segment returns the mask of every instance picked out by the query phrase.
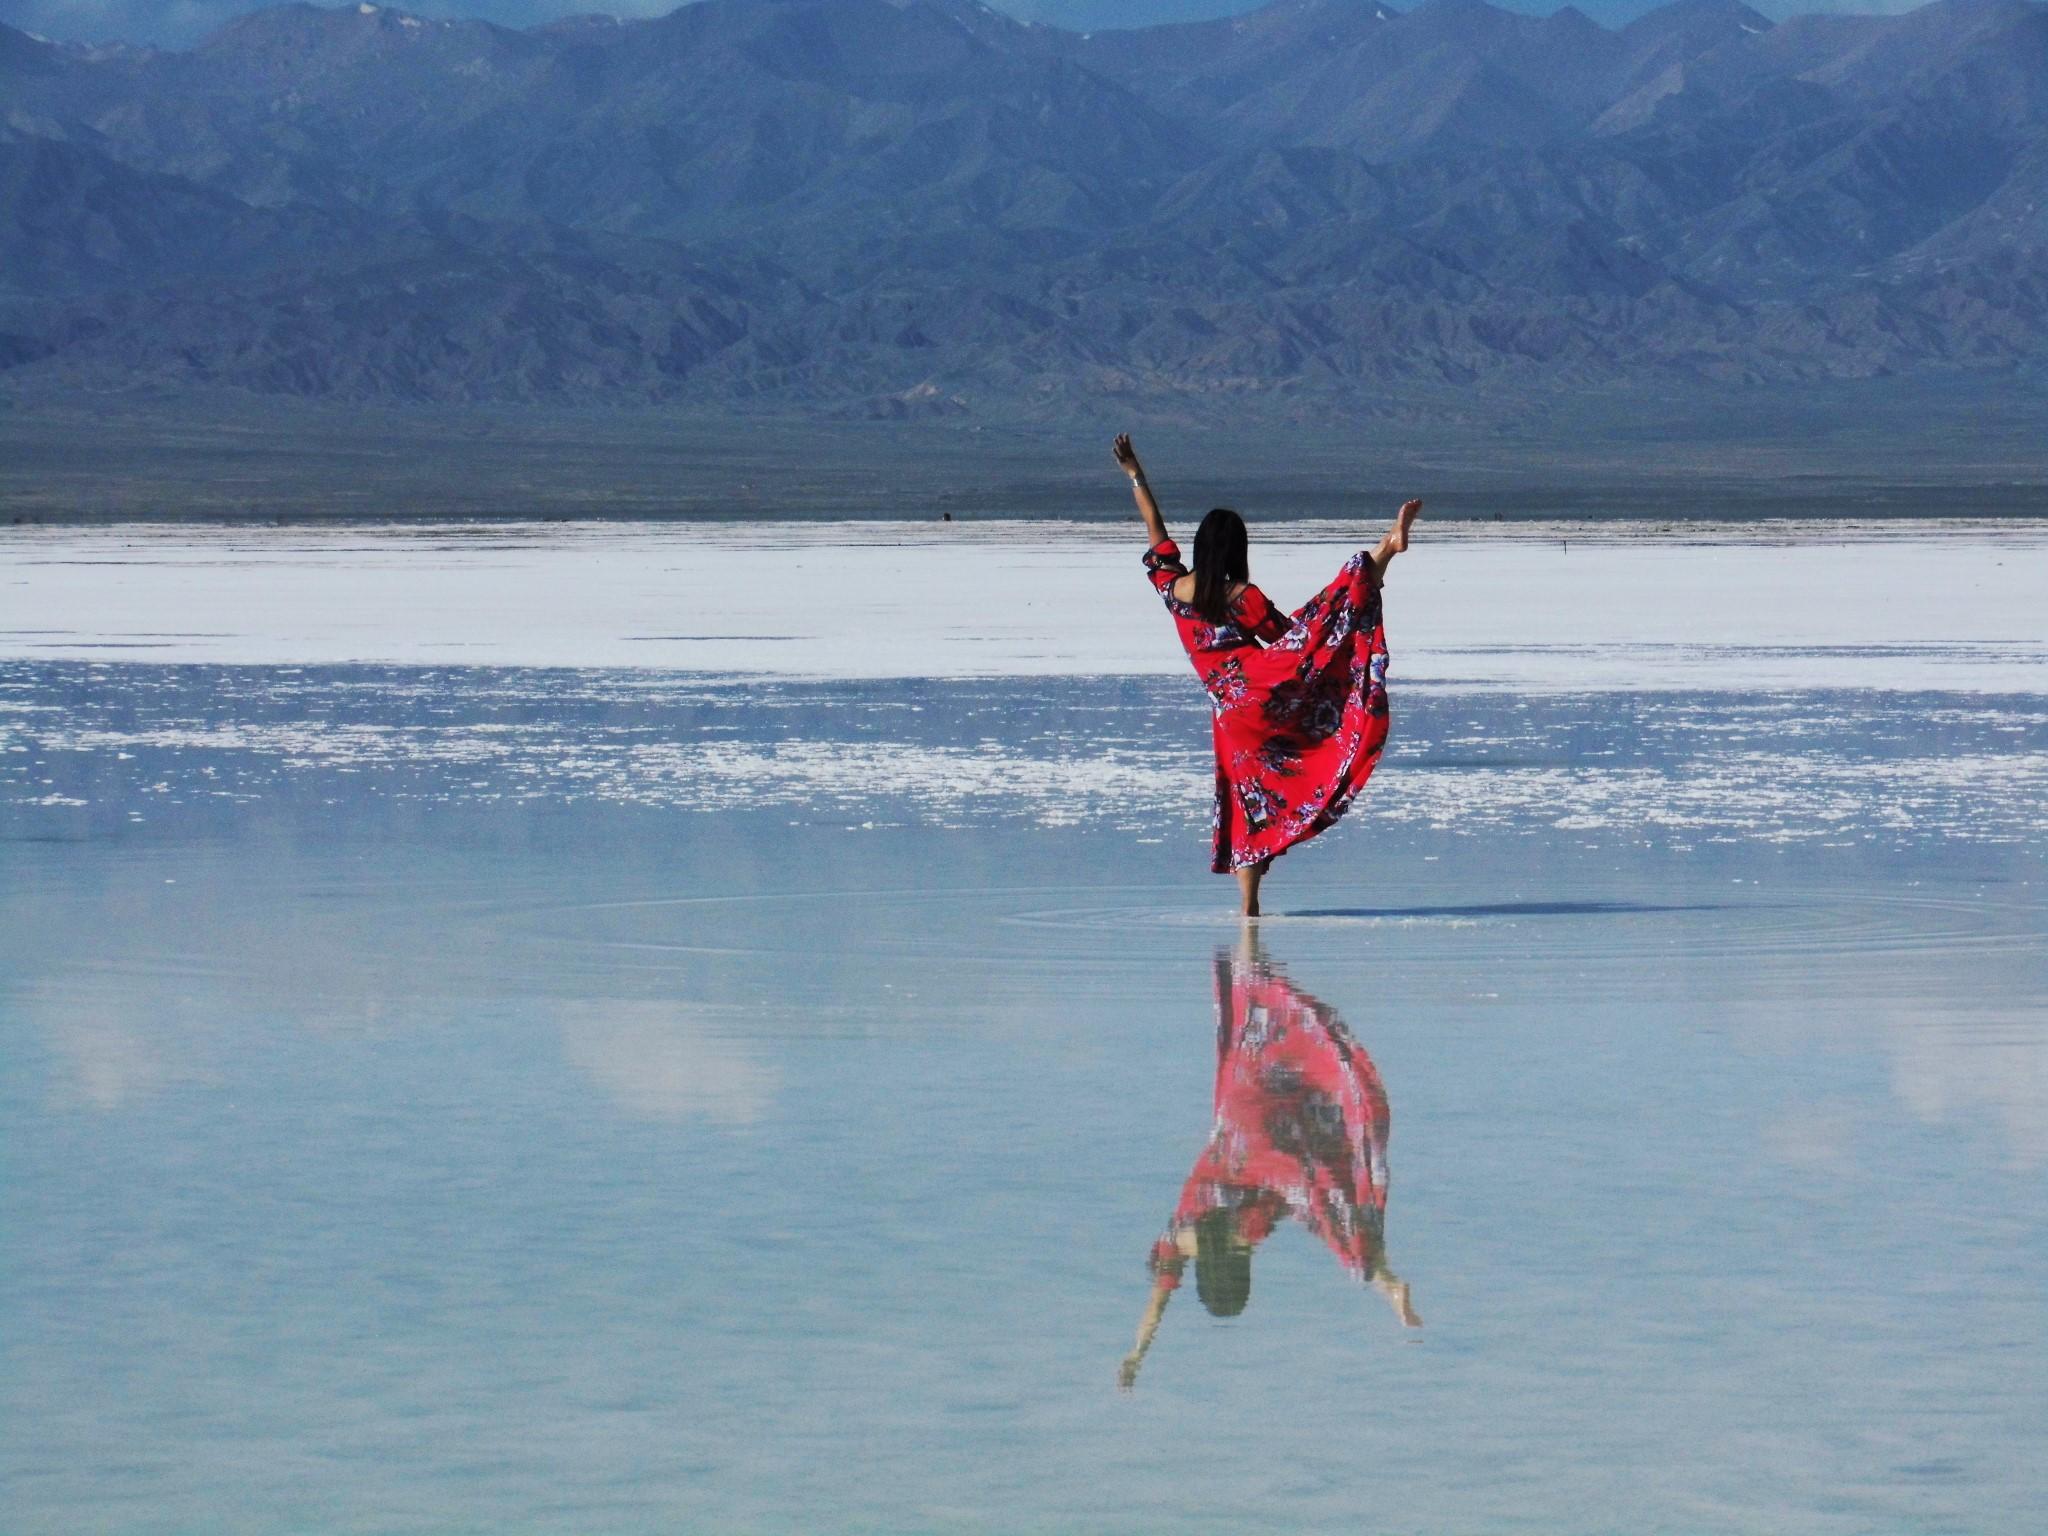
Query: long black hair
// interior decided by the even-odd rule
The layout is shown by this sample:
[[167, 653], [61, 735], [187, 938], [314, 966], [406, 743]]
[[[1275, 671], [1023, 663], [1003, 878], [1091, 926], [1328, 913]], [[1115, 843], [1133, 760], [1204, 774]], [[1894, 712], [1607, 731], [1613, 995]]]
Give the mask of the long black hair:
[[1244, 1311], [1251, 1291], [1251, 1248], [1238, 1239], [1237, 1214], [1233, 1209], [1225, 1208], [1205, 1212], [1195, 1223], [1197, 1295], [1208, 1312], [1217, 1317], [1234, 1317]]
[[1217, 625], [1228, 621], [1232, 585], [1249, 581], [1247, 528], [1239, 514], [1230, 508], [1211, 509], [1200, 525], [1194, 542], [1195, 588], [1192, 605], [1203, 618]]

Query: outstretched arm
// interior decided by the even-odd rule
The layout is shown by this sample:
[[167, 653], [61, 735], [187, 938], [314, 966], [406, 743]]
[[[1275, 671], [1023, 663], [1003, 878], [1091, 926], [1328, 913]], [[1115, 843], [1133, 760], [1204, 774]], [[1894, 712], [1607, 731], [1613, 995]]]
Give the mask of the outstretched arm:
[[1133, 1350], [1124, 1358], [1119, 1367], [1118, 1379], [1120, 1390], [1129, 1391], [1134, 1387], [1142, 1362], [1152, 1343], [1172, 1292], [1171, 1286], [1162, 1281], [1155, 1283], [1145, 1311], [1141, 1319]]
[[1149, 545], [1155, 545], [1165, 540], [1168, 536], [1158, 505], [1150, 489], [1128, 434], [1121, 434], [1115, 439], [1113, 450], [1118, 466], [1129, 476], [1138, 508], [1146, 527]]

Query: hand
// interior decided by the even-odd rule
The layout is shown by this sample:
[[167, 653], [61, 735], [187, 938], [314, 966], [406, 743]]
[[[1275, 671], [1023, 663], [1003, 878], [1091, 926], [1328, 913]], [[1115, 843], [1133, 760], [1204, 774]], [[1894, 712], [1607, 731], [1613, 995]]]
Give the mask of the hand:
[[1125, 1358], [1120, 1364], [1118, 1374], [1118, 1382], [1119, 1390], [1127, 1393], [1133, 1390], [1138, 1376], [1142, 1356], [1134, 1354]]
[[1113, 451], [1117, 464], [1134, 481], [1143, 480], [1143, 470], [1128, 434], [1119, 434], [1114, 441]]

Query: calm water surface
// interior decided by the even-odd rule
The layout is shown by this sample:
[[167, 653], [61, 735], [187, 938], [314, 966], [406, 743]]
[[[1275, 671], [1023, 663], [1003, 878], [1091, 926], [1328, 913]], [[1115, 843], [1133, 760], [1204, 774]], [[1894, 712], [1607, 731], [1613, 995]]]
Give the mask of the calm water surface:
[[[2048, 906], [2042, 896], [2048, 707], [2033, 695], [1514, 696], [1414, 690], [1398, 698], [1397, 748], [1351, 822], [1275, 871], [1272, 920], [1249, 949], [1203, 861], [1201, 700], [1177, 682], [720, 687], [619, 674], [21, 666], [0, 669], [0, 1227], [0, 1474], [7, 1531], [952, 1532], [1267, 1530], [2027, 1532], [2048, 1504]], [[1219, 1042], [1292, 1022], [1343, 1039], [1385, 1100], [1378, 1119], [1333, 1110], [1315, 1057], [1267, 1062], [1258, 1156], [1293, 1162], [1324, 1206], [1268, 1199], [1241, 1313], [1212, 1316], [1188, 1262], [1128, 1393], [1118, 1391], [1184, 1191], [1215, 1129]], [[1397, 1274], [1421, 1326], [1404, 1326], [1386, 1281]], [[1227, 979], [1257, 974], [1256, 1015]]]

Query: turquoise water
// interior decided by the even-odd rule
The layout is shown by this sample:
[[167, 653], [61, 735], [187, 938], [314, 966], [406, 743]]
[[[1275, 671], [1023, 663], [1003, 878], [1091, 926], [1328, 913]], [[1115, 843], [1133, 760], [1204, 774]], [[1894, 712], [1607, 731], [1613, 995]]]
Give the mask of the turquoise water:
[[1244, 1314], [1213, 1319], [1187, 1284], [1169, 1305], [1134, 1391], [1116, 1385], [1150, 1290], [1145, 1261], [1209, 1132], [1216, 1053], [1211, 968], [1241, 937], [1203, 857], [1200, 700], [1178, 682], [723, 687], [621, 674], [14, 666], [0, 671], [0, 1231], [0, 1473], [8, 1532], [387, 1531], [2032, 1531], [2047, 1500], [2048, 980], [2041, 797], [2048, 711], [2036, 697], [1838, 694], [1525, 698], [1415, 689], [1397, 699], [1397, 746], [1353, 820], [1276, 868], [1260, 942], [1293, 984], [1331, 1006], [1379, 1071], [1390, 1106], [1386, 1257], [1413, 1289], [1414, 1331], [1292, 1222], [1258, 1248]]

